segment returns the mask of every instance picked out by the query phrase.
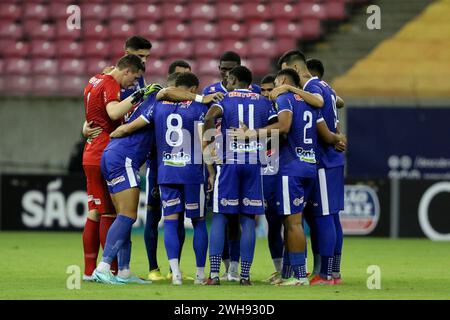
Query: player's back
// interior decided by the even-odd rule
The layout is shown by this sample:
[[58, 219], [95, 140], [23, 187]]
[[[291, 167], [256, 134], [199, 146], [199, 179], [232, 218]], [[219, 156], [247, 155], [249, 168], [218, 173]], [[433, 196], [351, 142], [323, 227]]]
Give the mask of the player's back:
[[[223, 111], [221, 126], [222, 137], [225, 137], [223, 142], [224, 148], [224, 162], [236, 162], [255, 163], [257, 157], [260, 152], [265, 152], [265, 146], [257, 141], [238, 141], [226, 136], [226, 130], [232, 128], [239, 128], [242, 121], [249, 129], [257, 129], [267, 126], [270, 119], [276, 116], [271, 102], [260, 94], [254, 93], [247, 89], [237, 89], [227, 94], [221, 102], [217, 104]], [[238, 154], [245, 154], [244, 158]]]
[[85, 117], [87, 122], [92, 122], [91, 127], [101, 127], [102, 131], [100, 135], [93, 139], [88, 139], [84, 149], [83, 160], [83, 164], [88, 165], [100, 165], [100, 162], [102, 154], [109, 141], [109, 135], [120, 123], [120, 121], [114, 121], [110, 119], [106, 109], [107, 104], [114, 101], [120, 101], [120, 85], [111, 75], [98, 74], [90, 79], [88, 84], [85, 88], [84, 93]]
[[[154, 143], [154, 131], [153, 126], [148, 125], [127, 136], [111, 139], [108, 145], [105, 149], [105, 151], [110, 150], [120, 153], [131, 159], [140, 167], [148, 157]], [[156, 99], [156, 93], [154, 93], [137, 106], [125, 121], [125, 123], [130, 123], [138, 118], [142, 118], [149, 123], [150, 114]]]
[[[228, 91], [223, 85], [222, 82], [218, 82], [204, 88], [202, 92], [204, 96], [205, 95], [214, 94], [214, 93], [221, 92], [225, 94], [229, 92]], [[261, 87], [255, 84], [251, 84], [249, 87], [249, 90], [255, 93], [261, 94]]]
[[204, 117], [207, 111], [207, 106], [198, 102], [188, 101], [176, 103], [167, 101], [159, 101], [154, 106], [152, 114], [152, 118], [155, 128], [155, 134], [157, 150], [158, 168], [158, 184], [199, 184], [204, 182], [202, 155], [198, 127], [199, 123], [203, 122]]
[[289, 131], [286, 136], [286, 139], [280, 142], [280, 156], [279, 163], [281, 175], [305, 177], [315, 177], [317, 168], [316, 163], [317, 139], [317, 122], [322, 121], [318, 110], [309, 105], [298, 95], [291, 93], [286, 93], [279, 96], [276, 101], [278, 108], [278, 115], [282, 112], [292, 112], [292, 123]]

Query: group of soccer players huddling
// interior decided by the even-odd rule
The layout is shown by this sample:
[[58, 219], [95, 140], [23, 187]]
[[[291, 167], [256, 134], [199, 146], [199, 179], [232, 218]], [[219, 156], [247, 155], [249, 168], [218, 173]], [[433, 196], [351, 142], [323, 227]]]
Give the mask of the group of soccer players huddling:
[[[250, 274], [255, 248], [255, 218], [265, 214], [268, 224], [268, 243], [275, 270], [264, 282], [283, 286], [300, 285], [333, 285], [341, 283], [340, 265], [343, 237], [339, 216], [344, 204], [344, 153], [347, 143], [345, 136], [340, 132], [337, 109], [345, 104], [327, 83], [321, 80], [324, 72], [322, 63], [316, 59], [307, 60], [302, 52], [295, 50], [287, 51], [279, 60], [280, 71], [275, 75], [267, 75], [258, 86], [253, 83], [252, 72], [242, 64], [238, 54], [229, 50], [220, 57], [219, 70], [222, 80], [204, 89], [202, 95], [198, 95], [199, 80], [186, 61], [176, 60], [169, 67], [166, 89], [158, 84], [146, 85], [143, 76], [152, 45], [149, 40], [134, 35], [125, 42], [125, 54], [115, 65], [92, 77], [84, 91], [86, 119], [82, 132], [87, 139], [83, 155], [83, 165], [86, 176], [89, 212], [83, 234], [83, 242], [85, 266], [83, 280], [110, 284], [147, 283], [168, 278], [177, 286], [189, 279], [200, 285], [219, 285], [221, 281], [236, 281], [243, 285], [251, 285]], [[149, 264], [148, 279], [139, 278], [130, 272], [132, 224], [136, 221], [140, 192], [140, 168], [146, 163], [146, 185], [147, 213], [144, 236]], [[193, 229], [193, 245], [196, 261], [196, 278], [190, 278], [180, 271], [180, 260], [185, 236], [184, 217], [191, 218]], [[164, 242], [171, 271], [166, 277], [162, 276], [157, 259], [158, 223], [164, 216]], [[309, 278], [306, 266], [306, 239], [302, 224], [305, 219], [309, 227], [315, 268]], [[205, 221], [205, 214], [211, 206], [213, 211], [209, 237]], [[210, 276], [204, 274], [209, 242]], [[104, 254], [97, 265], [100, 244]], [[219, 275], [222, 260], [225, 266], [225, 274]]]

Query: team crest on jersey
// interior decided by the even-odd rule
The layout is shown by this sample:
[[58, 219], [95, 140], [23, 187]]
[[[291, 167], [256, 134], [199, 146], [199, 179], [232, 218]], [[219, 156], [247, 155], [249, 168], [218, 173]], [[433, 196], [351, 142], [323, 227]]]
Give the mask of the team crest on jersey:
[[183, 167], [190, 163], [191, 163], [191, 155], [182, 151], [180, 152], [174, 153], [164, 152], [162, 158], [164, 165], [178, 167]]
[[297, 147], [296, 150], [296, 154], [299, 158], [301, 162], [302, 161], [314, 164], [316, 163], [315, 153], [314, 149], [306, 150], [301, 147]]

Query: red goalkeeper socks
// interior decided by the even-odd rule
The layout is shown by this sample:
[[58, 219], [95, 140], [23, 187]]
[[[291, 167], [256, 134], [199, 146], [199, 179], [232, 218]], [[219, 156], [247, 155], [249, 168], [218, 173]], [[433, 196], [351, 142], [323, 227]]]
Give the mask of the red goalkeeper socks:
[[84, 257], [84, 261], [85, 265], [84, 274], [88, 276], [91, 276], [96, 267], [97, 260], [100, 244], [99, 227], [100, 223], [89, 219], [87, 219], [84, 229], [82, 237], [83, 241]]

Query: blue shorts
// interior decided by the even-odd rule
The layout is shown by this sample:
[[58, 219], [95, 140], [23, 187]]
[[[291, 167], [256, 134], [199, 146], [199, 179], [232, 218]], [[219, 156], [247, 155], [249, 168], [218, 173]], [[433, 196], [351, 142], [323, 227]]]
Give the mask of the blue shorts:
[[139, 188], [140, 184], [139, 166], [130, 158], [118, 152], [111, 150], [107, 150], [102, 154], [101, 165], [102, 174], [107, 183], [109, 193], [114, 194], [130, 188]]
[[313, 213], [317, 216], [333, 214], [337, 214], [344, 209], [344, 166], [326, 169], [322, 168], [318, 170], [318, 175], [316, 179], [312, 194], [311, 200]]
[[263, 175], [263, 188], [264, 202], [264, 206], [267, 214], [268, 213], [276, 213], [277, 211], [277, 205], [276, 205], [278, 182], [279, 177], [276, 175]]
[[186, 217], [191, 218], [197, 218], [204, 217], [205, 213], [205, 199], [204, 184], [162, 184], [159, 186], [162, 206], [162, 212], [163, 216], [167, 216], [178, 213], [186, 213]]
[[261, 169], [260, 165], [254, 164], [225, 164], [218, 166], [214, 186], [213, 201], [213, 213], [236, 214], [241, 213], [255, 215], [260, 215], [264, 214], [262, 182]]
[[309, 178], [290, 176], [279, 176], [278, 183], [277, 201], [276, 203], [277, 207], [277, 211], [279, 215], [288, 215], [295, 214], [303, 212], [305, 206], [312, 192], [312, 188], [314, 187], [315, 178]]
[[159, 187], [157, 183], [157, 160], [147, 160], [146, 165], [147, 163], [146, 174], [146, 200], [147, 206], [152, 206], [150, 207], [156, 208], [160, 206], [160, 198]]

